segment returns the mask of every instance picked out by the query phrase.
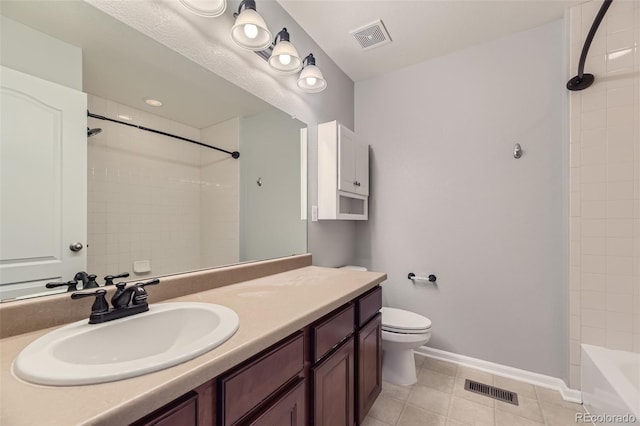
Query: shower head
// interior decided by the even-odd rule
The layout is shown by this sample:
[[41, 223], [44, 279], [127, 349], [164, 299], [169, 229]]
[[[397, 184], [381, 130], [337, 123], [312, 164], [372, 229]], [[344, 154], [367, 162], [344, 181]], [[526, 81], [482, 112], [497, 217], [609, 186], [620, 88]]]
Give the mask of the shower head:
[[95, 128], [91, 129], [87, 127], [87, 137], [91, 137], [100, 133], [103, 130], [100, 128]]

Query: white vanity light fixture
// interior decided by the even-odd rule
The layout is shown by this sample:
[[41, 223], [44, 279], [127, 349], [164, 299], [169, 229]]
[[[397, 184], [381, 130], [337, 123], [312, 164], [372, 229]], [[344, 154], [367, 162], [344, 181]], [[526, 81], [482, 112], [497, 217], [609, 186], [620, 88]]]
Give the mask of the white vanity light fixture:
[[310, 93], [317, 93], [322, 91], [327, 87], [327, 83], [320, 70], [315, 64], [315, 59], [311, 52], [303, 61], [303, 68], [298, 80], [297, 85], [302, 91]]
[[255, 0], [242, 0], [238, 8], [238, 12], [233, 14], [236, 20], [231, 30], [231, 36], [234, 42], [242, 48], [254, 51], [259, 51], [267, 49], [271, 44], [272, 35], [269, 31], [263, 18], [257, 13]]
[[225, 12], [227, 4], [226, 5], [226, 0], [178, 0], [182, 5], [191, 12], [197, 15], [210, 18], [217, 17], [221, 15]]
[[302, 67], [302, 61], [294, 45], [290, 41], [290, 35], [286, 28], [284, 28], [276, 35], [274, 43], [275, 46], [268, 61], [269, 65], [275, 70], [284, 74], [293, 74], [299, 71]]

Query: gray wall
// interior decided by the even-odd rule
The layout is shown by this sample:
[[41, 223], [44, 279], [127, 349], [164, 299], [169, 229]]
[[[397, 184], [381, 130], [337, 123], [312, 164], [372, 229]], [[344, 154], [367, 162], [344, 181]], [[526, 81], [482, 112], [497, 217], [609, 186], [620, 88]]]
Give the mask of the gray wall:
[[[304, 253], [307, 247], [306, 220], [301, 220], [300, 149], [300, 129], [306, 125], [274, 108], [270, 108], [266, 111], [249, 117], [241, 118], [239, 127], [241, 159], [240, 174], [240, 261], [258, 260]], [[262, 185], [257, 184], [257, 179], [261, 179]]]
[[[158, 2], [103, 0], [84, 0], [89, 3], [151, 37], [287, 113], [308, 124], [309, 206], [317, 204], [317, 124], [335, 119], [353, 129], [354, 115], [354, 84], [287, 13], [274, 0], [260, 0], [258, 10], [274, 34], [285, 26], [289, 31], [293, 42], [302, 56], [312, 52], [328, 83], [327, 90], [318, 94], [305, 94], [296, 87], [296, 76], [280, 76], [270, 70], [267, 63], [255, 54], [237, 47], [232, 41], [229, 34], [234, 21], [231, 13], [237, 9], [239, 1], [229, 1], [227, 12], [219, 18], [204, 20], [198, 16], [186, 14], [179, 2]], [[355, 223], [347, 221], [308, 222], [308, 249], [313, 255], [313, 263], [322, 266], [337, 266], [353, 262], [353, 255], [355, 251]]]
[[[429, 317], [433, 322], [432, 338], [427, 346], [557, 377], [567, 379], [567, 304], [565, 203], [567, 166], [563, 146], [563, 105], [564, 99], [562, 22], [547, 25], [355, 84], [356, 134], [372, 146], [370, 220], [357, 225], [357, 262], [390, 275], [383, 287], [384, 305], [408, 309]], [[437, 285], [406, 280], [409, 272], [438, 275]], [[521, 143], [525, 155], [518, 161], [512, 157], [514, 143]]]

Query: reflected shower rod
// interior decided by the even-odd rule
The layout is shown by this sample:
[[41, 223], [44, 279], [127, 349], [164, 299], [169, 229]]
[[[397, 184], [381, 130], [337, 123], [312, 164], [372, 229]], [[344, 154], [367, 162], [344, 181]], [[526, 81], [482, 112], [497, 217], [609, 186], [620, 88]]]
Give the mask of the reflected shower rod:
[[89, 117], [112, 122], [136, 128], [150, 132], [177, 139], [204, 147], [212, 149], [229, 154], [232, 158], [237, 159], [240, 157], [240, 153], [237, 151], [233, 151], [233, 152], [220, 148], [197, 141], [183, 137], [166, 132], [127, 122], [114, 119], [103, 116], [102, 115], [94, 114], [87, 110], [87, 116]]

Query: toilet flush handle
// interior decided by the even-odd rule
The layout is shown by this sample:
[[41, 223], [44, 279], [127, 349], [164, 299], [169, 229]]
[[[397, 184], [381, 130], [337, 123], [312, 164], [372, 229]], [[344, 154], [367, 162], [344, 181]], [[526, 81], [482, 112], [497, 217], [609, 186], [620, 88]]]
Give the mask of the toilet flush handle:
[[411, 271], [408, 275], [408, 279], [414, 281], [424, 281], [435, 282], [437, 278], [435, 275], [431, 274], [426, 277], [417, 276], [412, 272]]

